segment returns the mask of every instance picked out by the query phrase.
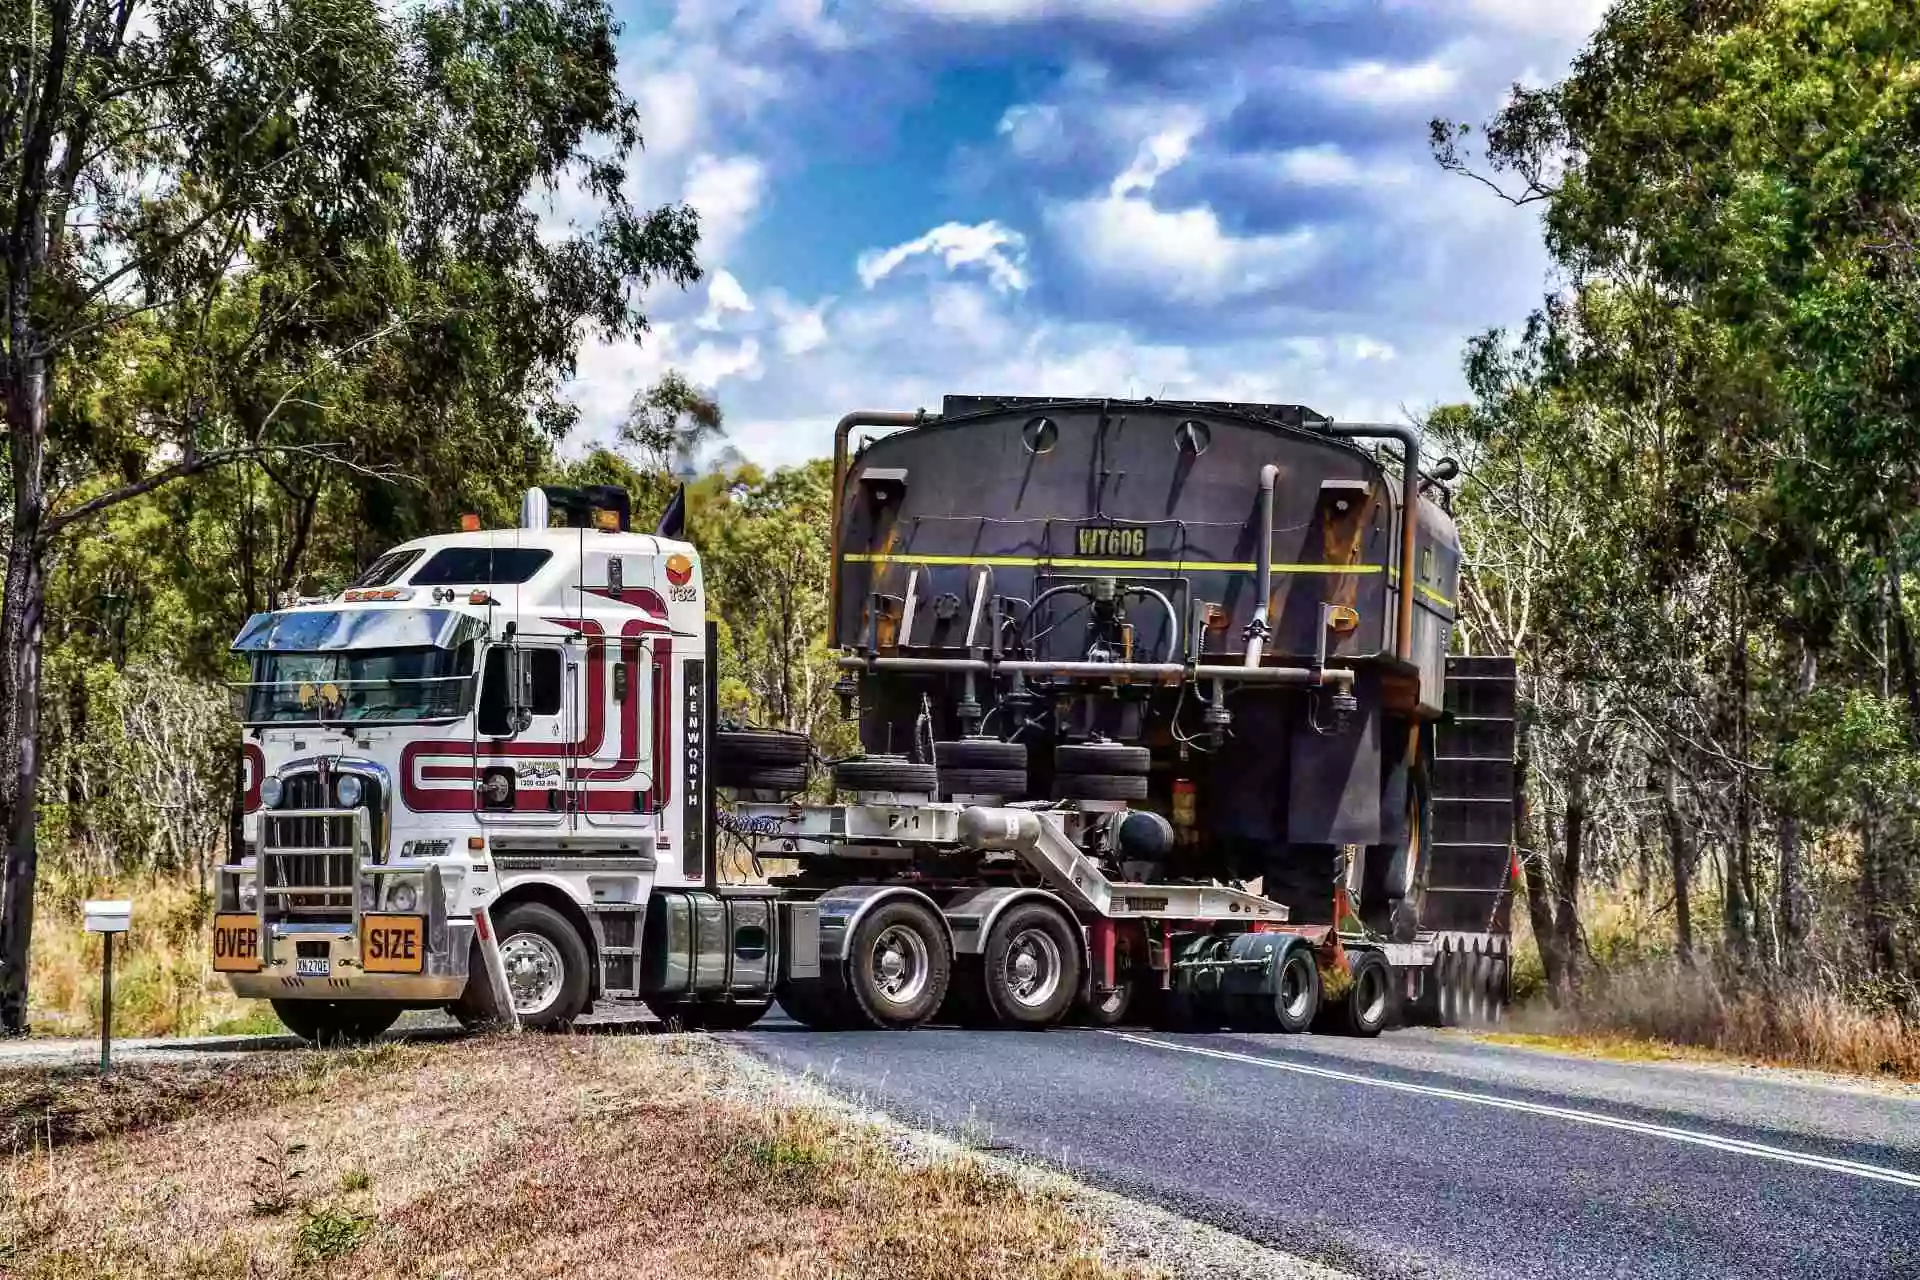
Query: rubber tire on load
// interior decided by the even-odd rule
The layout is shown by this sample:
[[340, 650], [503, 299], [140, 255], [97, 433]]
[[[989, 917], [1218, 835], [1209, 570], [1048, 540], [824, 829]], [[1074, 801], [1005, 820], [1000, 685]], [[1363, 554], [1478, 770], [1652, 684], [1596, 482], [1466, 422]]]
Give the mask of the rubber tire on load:
[[1057, 775], [1124, 775], [1145, 777], [1150, 771], [1151, 756], [1147, 747], [1109, 743], [1065, 744], [1055, 747], [1054, 768]]
[[1394, 1006], [1393, 972], [1384, 957], [1376, 952], [1352, 952], [1350, 962], [1352, 982], [1339, 1002], [1329, 1012], [1329, 1026], [1342, 1034], [1365, 1038], [1377, 1036], [1391, 1019]]
[[525, 901], [514, 903], [494, 919], [495, 932], [503, 952], [507, 952], [517, 935], [530, 935], [549, 943], [560, 958], [561, 979], [558, 993], [545, 1008], [518, 1014], [521, 1028], [533, 1030], [563, 1030], [588, 1007], [590, 958], [587, 946], [573, 926], [557, 911], [541, 902]]
[[876, 755], [840, 761], [833, 767], [833, 782], [838, 791], [877, 791], [931, 793], [936, 791], [938, 786], [937, 771], [934, 765], [910, 763], [900, 755]]
[[1027, 774], [1023, 771], [992, 769], [950, 769], [943, 766], [939, 771], [939, 788], [941, 796], [949, 798], [956, 795], [985, 795], [1024, 798], [1027, 788]]
[[737, 772], [724, 770], [716, 772], [716, 784], [740, 791], [762, 791], [786, 794], [804, 790], [808, 780], [808, 770], [803, 766], [790, 767], [762, 767], [744, 768]]
[[1296, 1035], [1310, 1029], [1318, 1015], [1322, 990], [1315, 952], [1311, 946], [1297, 945], [1288, 949], [1280, 961], [1280, 970], [1275, 976], [1276, 992], [1239, 997], [1239, 1010], [1256, 1030]]
[[[951, 977], [951, 957], [944, 927], [936, 913], [919, 901], [895, 897], [868, 910], [850, 935], [838, 979], [851, 999], [848, 1013], [862, 1026], [884, 1030], [907, 1030], [931, 1019], [942, 1007]], [[881, 953], [880, 942], [891, 937], [919, 944], [910, 950], [910, 962], [926, 966], [916, 990], [905, 1000], [892, 997], [883, 987], [875, 969]]]
[[[1039, 901], [1024, 901], [1008, 907], [995, 922], [983, 946], [983, 991], [996, 1019], [1004, 1026], [1029, 1029], [1051, 1026], [1063, 1019], [1072, 1007], [1080, 988], [1083, 967], [1080, 930], [1057, 910]], [[1011, 988], [1014, 977], [1009, 971], [1014, 945], [1025, 942], [1041, 964], [1056, 963], [1052, 992], [1035, 1004], [1022, 1003]]]
[[318, 1047], [334, 1047], [371, 1042], [390, 1028], [402, 1012], [401, 1004], [392, 1001], [276, 999], [270, 1001], [278, 1017], [291, 1033]]
[[1124, 801], [1147, 798], [1148, 792], [1148, 779], [1143, 776], [1100, 774], [1065, 774], [1056, 777], [1054, 791], [1055, 799], [1074, 800]]
[[705, 1002], [664, 1000], [648, 1000], [648, 1006], [664, 1023], [677, 1023], [681, 1031], [741, 1031], [753, 1026], [768, 1012], [772, 1001], [732, 1002]]
[[803, 734], [774, 730], [719, 730], [714, 733], [713, 754], [716, 767], [723, 768], [733, 765], [745, 766], [748, 771], [769, 767], [806, 766], [811, 759], [812, 749], [810, 739]]
[[935, 762], [943, 776], [950, 771], [1010, 771], [1025, 774], [1028, 767], [1028, 749], [1025, 743], [1012, 743], [986, 737], [973, 737], [957, 740], [937, 741], [934, 747]]

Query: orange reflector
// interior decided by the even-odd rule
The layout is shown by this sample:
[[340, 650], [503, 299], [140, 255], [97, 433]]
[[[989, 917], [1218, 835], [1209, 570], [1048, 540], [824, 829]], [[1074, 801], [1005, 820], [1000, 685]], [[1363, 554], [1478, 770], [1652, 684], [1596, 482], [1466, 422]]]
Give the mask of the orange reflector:
[[482, 850], [485, 846], [485, 838], [482, 836], [475, 835], [468, 837], [468, 848], [471, 850]]
[[594, 524], [599, 530], [612, 532], [618, 531], [618, 513], [614, 510], [594, 508], [592, 514]]
[[477, 532], [481, 529], [480, 516], [476, 513], [466, 513], [461, 516], [460, 525], [463, 532]]
[[487, 604], [488, 605], [496, 603], [486, 590], [473, 590], [469, 596], [469, 603], [477, 605]]

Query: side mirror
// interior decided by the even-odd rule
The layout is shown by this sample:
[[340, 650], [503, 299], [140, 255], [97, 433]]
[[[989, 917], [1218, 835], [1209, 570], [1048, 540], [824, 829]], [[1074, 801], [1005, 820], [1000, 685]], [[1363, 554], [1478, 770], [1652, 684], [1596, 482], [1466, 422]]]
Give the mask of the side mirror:
[[524, 732], [531, 724], [533, 715], [533, 677], [531, 653], [515, 645], [509, 648], [506, 661], [508, 689], [508, 717], [513, 733]]

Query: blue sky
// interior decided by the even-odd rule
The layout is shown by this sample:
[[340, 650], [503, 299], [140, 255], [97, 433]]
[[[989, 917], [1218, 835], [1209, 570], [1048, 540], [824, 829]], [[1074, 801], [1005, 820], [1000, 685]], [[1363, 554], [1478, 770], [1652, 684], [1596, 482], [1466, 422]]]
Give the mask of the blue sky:
[[945, 393], [1153, 395], [1303, 403], [1343, 419], [1401, 419], [1461, 394], [1460, 353], [1470, 333], [1521, 320], [1548, 284], [1536, 219], [1431, 164], [1425, 124], [1434, 114], [1478, 121], [1499, 105], [1511, 83], [1556, 79], [1599, 17], [1600, 0], [616, 0], [623, 23], [622, 76], [641, 108], [646, 147], [635, 165], [634, 198], [647, 203], [686, 199], [703, 214], [702, 284], [655, 293], [645, 340], [587, 348], [571, 392], [583, 411], [578, 447], [608, 434], [634, 393], [673, 366], [717, 394], [735, 447], [762, 463], [789, 463], [826, 452], [834, 421], [846, 410], [936, 408]]

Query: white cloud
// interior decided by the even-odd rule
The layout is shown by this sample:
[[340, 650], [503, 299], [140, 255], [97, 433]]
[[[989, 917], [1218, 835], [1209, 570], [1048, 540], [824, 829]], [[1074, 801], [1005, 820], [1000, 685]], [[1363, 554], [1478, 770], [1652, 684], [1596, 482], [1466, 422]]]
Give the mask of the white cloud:
[[1402, 107], [1436, 101], [1454, 90], [1461, 79], [1456, 67], [1437, 57], [1416, 63], [1392, 64], [1376, 60], [1361, 60], [1315, 75], [1312, 80], [1324, 91], [1348, 102], [1373, 107]]
[[1257, 165], [1267, 164], [1285, 181], [1297, 186], [1326, 188], [1395, 186], [1413, 181], [1415, 176], [1405, 164], [1390, 161], [1364, 160], [1330, 142], [1299, 147], [1265, 156], [1256, 155], [1235, 163]]
[[1029, 23], [1065, 19], [1096, 20], [1109, 23], [1169, 26], [1189, 22], [1223, 7], [1230, 0], [884, 0], [893, 10], [958, 22], [973, 22], [986, 24]]
[[950, 273], [968, 267], [983, 269], [994, 288], [1003, 291], [1022, 291], [1028, 286], [1025, 237], [997, 222], [989, 221], [974, 225], [951, 222], [937, 226], [916, 239], [885, 249], [869, 250], [860, 255], [856, 268], [863, 284], [868, 290], [915, 258], [936, 256]]
[[704, 153], [693, 160], [684, 183], [684, 199], [699, 212], [701, 228], [699, 255], [704, 263], [722, 262], [758, 208], [766, 175], [762, 162], [750, 156], [736, 155], [723, 158]]
[[712, 270], [706, 281], [707, 308], [695, 322], [698, 328], [714, 332], [723, 326], [727, 312], [752, 312], [755, 308], [752, 300], [734, 275], [723, 268]]

